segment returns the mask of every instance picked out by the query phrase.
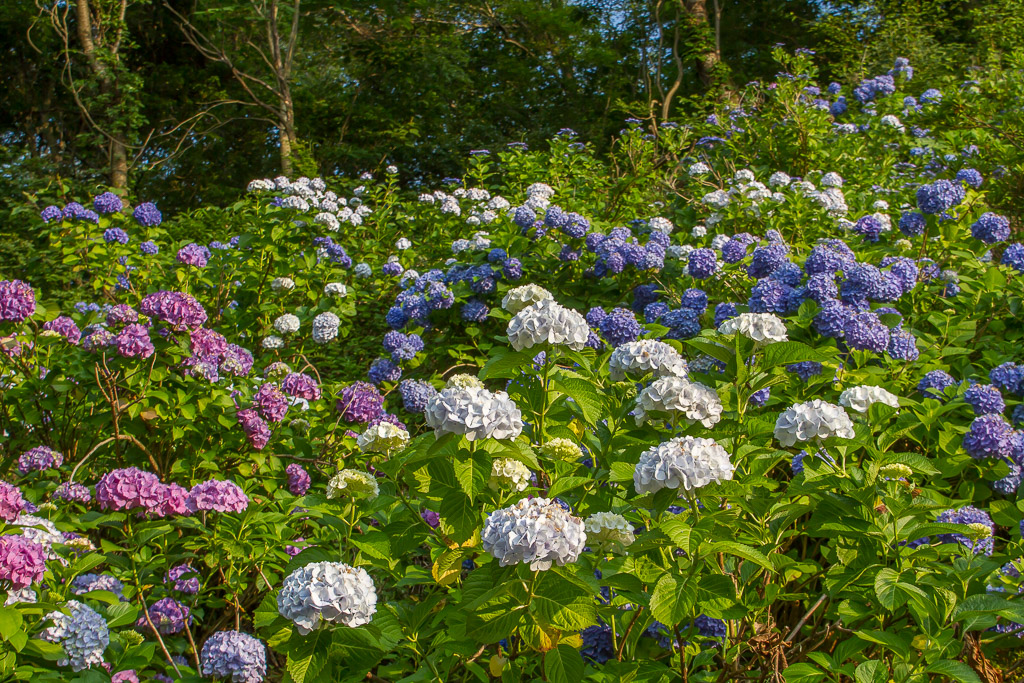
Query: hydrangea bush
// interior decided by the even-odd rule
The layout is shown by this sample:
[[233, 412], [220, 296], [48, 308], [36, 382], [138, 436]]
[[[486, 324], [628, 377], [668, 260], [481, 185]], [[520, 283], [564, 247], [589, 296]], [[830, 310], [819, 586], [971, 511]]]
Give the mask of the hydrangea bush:
[[858, 84], [817, 86], [810, 56], [777, 54], [786, 68], [772, 84], [749, 84], [741, 101], [697, 122], [625, 123], [612, 172], [569, 130], [554, 137], [547, 152], [475, 150], [469, 175], [430, 192], [403, 190], [393, 170], [376, 179], [256, 179], [238, 204], [175, 217], [111, 193], [42, 210], [40, 222], [73, 270], [81, 301], [63, 311], [29, 282], [0, 280], [0, 519], [0, 654], [4, 677], [94, 681], [593, 680], [977, 681], [1014, 662], [1024, 628], [1021, 478], [1024, 465], [1024, 359], [1021, 350], [1024, 256], [1019, 221], [1000, 212], [1003, 146], [946, 123], [952, 107], [972, 108], [991, 84], [969, 83], [940, 92], [914, 81], [907, 61]]

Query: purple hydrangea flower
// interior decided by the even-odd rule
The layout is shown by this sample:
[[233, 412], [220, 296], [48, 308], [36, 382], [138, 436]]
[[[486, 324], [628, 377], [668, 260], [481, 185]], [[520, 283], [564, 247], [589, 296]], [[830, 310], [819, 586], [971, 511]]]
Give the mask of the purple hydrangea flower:
[[303, 373], [290, 373], [282, 380], [282, 388], [284, 392], [290, 396], [304, 399], [308, 401], [315, 400], [319, 400], [321, 396], [321, 391], [315, 378]]
[[95, 591], [104, 591], [111, 592], [123, 601], [125, 599], [123, 593], [124, 587], [123, 583], [113, 576], [106, 574], [99, 574], [89, 573], [76, 576], [71, 583], [71, 590], [74, 595], [83, 595]]
[[197, 594], [200, 589], [200, 582], [199, 575], [190, 564], [186, 563], [171, 568], [165, 575], [165, 582], [174, 584], [173, 589], [181, 593], [188, 594]]
[[76, 482], [62, 482], [54, 491], [52, 495], [54, 499], [66, 502], [73, 502], [86, 503], [90, 502], [92, 497], [88, 488], [81, 484]]
[[59, 207], [53, 205], [49, 205], [42, 210], [40, 215], [43, 221], [47, 223], [51, 222], [55, 220], [59, 220], [63, 218], [63, 215]]
[[945, 179], [941, 179], [929, 184], [924, 185], [918, 188], [916, 196], [919, 209], [926, 214], [940, 214], [962, 203], [966, 197], [963, 185]]
[[986, 385], [976, 384], [967, 389], [964, 395], [964, 399], [972, 408], [976, 415], [1001, 414], [1005, 409], [1005, 403], [998, 388], [991, 385]]
[[887, 349], [888, 355], [892, 358], [897, 360], [912, 361], [917, 360], [920, 354], [917, 345], [917, 339], [911, 332], [900, 329], [890, 331], [890, 337]]
[[944, 402], [947, 400], [944, 394], [947, 388], [958, 386], [956, 380], [946, 372], [941, 370], [935, 370], [927, 373], [920, 381], [917, 386], [917, 391], [925, 396], [929, 398], [934, 398]]
[[890, 338], [889, 330], [873, 312], [864, 312], [853, 315], [846, 323], [843, 329], [845, 340], [852, 349], [873, 351], [877, 353], [881, 353], [887, 350]]
[[141, 225], [145, 227], [151, 227], [159, 225], [162, 221], [162, 213], [157, 209], [156, 205], [150, 202], [145, 202], [137, 206], [133, 213], [134, 219]]
[[125, 326], [120, 332], [115, 335], [112, 341], [119, 355], [128, 358], [147, 358], [155, 352], [155, 348], [150, 338], [148, 328], [140, 324], [134, 323]]
[[1005, 248], [1000, 261], [1002, 264], [1013, 268], [1019, 272], [1024, 273], [1024, 244], [1018, 243], [1012, 243]]
[[1024, 394], [1024, 365], [1019, 365], [1012, 362], [1006, 362], [992, 369], [989, 374], [989, 378], [992, 384], [1003, 391], [1018, 395]]
[[147, 511], [156, 511], [165, 500], [165, 488], [156, 475], [133, 467], [112, 470], [102, 476], [95, 489], [96, 497], [101, 509], [111, 511], [120, 511], [141, 508]]
[[0, 281], [0, 321], [20, 323], [30, 317], [35, 311], [36, 305], [34, 291], [30, 286], [19, 280], [12, 280], [8, 281]]
[[383, 265], [381, 270], [384, 275], [393, 276], [401, 275], [404, 271], [403, 266], [397, 261], [391, 261]]
[[396, 363], [414, 358], [416, 354], [424, 349], [424, 344], [420, 336], [415, 334], [404, 334], [398, 331], [393, 330], [385, 334], [383, 341], [383, 346], [385, 350], [391, 354], [392, 361]]
[[74, 345], [78, 344], [81, 338], [81, 332], [73, 320], [67, 316], [60, 316], [43, 324], [43, 329], [55, 332], [63, 337], [70, 343]]
[[972, 168], [963, 168], [957, 172], [955, 178], [973, 188], [978, 189], [983, 183], [983, 178], [980, 172]]
[[253, 398], [254, 405], [261, 416], [269, 422], [280, 422], [285, 416], [289, 407], [285, 394], [273, 383], [264, 383], [257, 390]]
[[424, 508], [420, 513], [421, 518], [432, 528], [437, 528], [440, 523], [440, 517], [438, 513]]
[[682, 293], [680, 303], [681, 307], [691, 309], [700, 313], [706, 311], [709, 301], [708, 296], [703, 290], [695, 288], [689, 288]]
[[115, 194], [111, 192], [105, 192], [93, 198], [93, 209], [99, 214], [103, 215], [116, 213], [122, 210], [123, 206], [122, 200]]
[[33, 471], [42, 471], [59, 468], [63, 463], [64, 458], [62, 454], [45, 446], [37, 446], [21, 454], [18, 460], [18, 469], [23, 475]]
[[268, 426], [254, 409], [249, 408], [237, 411], [237, 418], [250, 445], [257, 450], [262, 450], [268, 443], [271, 437], [271, 433]]
[[754, 392], [749, 396], [748, 403], [754, 406], [760, 407], [764, 406], [770, 398], [771, 387], [766, 387], [766, 388]]
[[738, 315], [738, 311], [736, 306], [734, 303], [724, 302], [716, 305], [714, 323], [716, 329], [725, 321]]
[[631, 311], [625, 308], [615, 308], [601, 320], [599, 326], [602, 336], [614, 347], [630, 342], [635, 341], [642, 332], [642, 328]]
[[923, 214], [917, 212], [909, 211], [903, 213], [898, 222], [898, 227], [901, 232], [908, 237], [912, 237], [920, 235], [924, 232], [926, 225], [926, 220]]
[[489, 313], [489, 308], [484, 302], [477, 299], [468, 299], [462, 307], [461, 312], [461, 319], [467, 322], [483, 322], [487, 317]]
[[161, 291], [146, 296], [140, 304], [139, 309], [143, 314], [169, 324], [175, 332], [197, 329], [207, 321], [207, 315], [201, 304], [189, 294], [171, 291]]
[[311, 478], [307, 471], [300, 465], [296, 463], [291, 463], [286, 468], [286, 473], [288, 476], [288, 487], [290, 492], [296, 496], [303, 496], [309, 490], [311, 483]]
[[109, 244], [113, 243], [122, 244], [122, 245], [127, 244], [130, 240], [129, 235], [122, 228], [112, 227], [104, 231], [103, 236], [104, 241]]
[[385, 358], [377, 358], [371, 365], [368, 372], [368, 378], [373, 384], [378, 385], [384, 382], [396, 382], [400, 380], [402, 373], [401, 368], [390, 360]]
[[229, 480], [209, 480], [195, 485], [189, 492], [186, 504], [190, 512], [204, 511], [231, 512], [239, 513], [245, 510], [249, 503], [249, 499], [239, 486]]
[[249, 374], [253, 365], [253, 356], [249, 351], [235, 344], [228, 344], [228, 348], [223, 355], [220, 364], [221, 371], [234, 376], [242, 377]]
[[367, 423], [384, 412], [383, 407], [384, 399], [376, 387], [366, 382], [359, 381], [342, 389], [336, 406], [338, 411], [346, 422], [355, 423]]
[[520, 260], [516, 258], [511, 258], [504, 262], [502, 269], [505, 278], [511, 281], [518, 281], [522, 275], [522, 265]]
[[161, 635], [172, 635], [184, 631], [186, 624], [192, 621], [189, 608], [185, 605], [172, 598], [167, 597], [157, 601], [147, 608], [149, 618], [147, 622], [145, 611], [139, 618], [135, 625], [136, 629], [142, 629], [144, 633], [150, 629], [149, 621]]

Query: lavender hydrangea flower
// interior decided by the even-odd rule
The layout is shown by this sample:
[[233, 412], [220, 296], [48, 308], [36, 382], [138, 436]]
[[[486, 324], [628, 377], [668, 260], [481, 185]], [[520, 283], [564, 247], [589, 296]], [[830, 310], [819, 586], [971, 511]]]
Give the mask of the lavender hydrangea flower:
[[1014, 243], [1007, 246], [1004, 250], [1000, 261], [1002, 264], [1013, 268], [1019, 272], [1024, 273], [1024, 244], [1018, 243]]
[[286, 468], [286, 473], [288, 477], [288, 488], [291, 493], [296, 496], [303, 496], [309, 490], [311, 483], [311, 478], [307, 471], [300, 465], [296, 463], [291, 463]]
[[987, 244], [994, 244], [1008, 239], [1010, 235], [1010, 231], [1009, 218], [989, 212], [985, 212], [971, 227], [971, 232], [973, 237]]
[[77, 576], [71, 583], [71, 590], [74, 595], [83, 595], [95, 591], [106, 591], [112, 593], [123, 601], [126, 599], [123, 594], [124, 586], [122, 582], [113, 576], [106, 574], [99, 574], [90, 573]]
[[261, 683], [266, 675], [266, 648], [261, 641], [248, 634], [237, 631], [221, 631], [213, 634], [204, 644], [200, 655], [202, 674], [206, 677], [231, 679], [232, 683]]
[[958, 386], [956, 380], [946, 372], [941, 370], [935, 370], [927, 373], [920, 381], [917, 386], [917, 391], [927, 397], [936, 399], [945, 402], [946, 398], [944, 394], [947, 388]]
[[64, 458], [62, 454], [45, 446], [37, 446], [21, 454], [18, 460], [18, 469], [23, 475], [33, 471], [42, 471], [53, 468], [54, 469], [59, 468], [63, 463]]
[[708, 248], [699, 248], [690, 252], [688, 260], [688, 272], [690, 276], [696, 279], [705, 279], [712, 276], [718, 269], [717, 258], [714, 251]]
[[65, 338], [68, 342], [74, 345], [78, 344], [81, 338], [81, 333], [78, 327], [70, 317], [66, 316], [60, 316], [43, 324], [43, 329], [54, 332]]
[[146, 296], [140, 304], [139, 309], [144, 315], [154, 318], [170, 325], [174, 332], [182, 332], [199, 328], [207, 321], [207, 314], [201, 304], [193, 297], [186, 293], [170, 291], [160, 291]]
[[975, 418], [968, 431], [963, 438], [963, 448], [971, 457], [979, 459], [990, 457], [1007, 457], [1010, 451], [1013, 428], [1000, 414], [986, 414]]
[[210, 480], [195, 485], [189, 493], [186, 503], [189, 512], [205, 511], [230, 512], [242, 512], [248, 507], [249, 499], [239, 486], [233, 482], [226, 480]]
[[400, 380], [402, 375], [402, 369], [388, 358], [378, 358], [372, 363], [368, 373], [368, 378], [372, 384], [378, 385], [384, 382], [396, 382]]
[[0, 321], [21, 323], [35, 313], [36, 306], [34, 290], [27, 284], [19, 280], [0, 281]]
[[912, 361], [917, 360], [920, 354], [916, 344], [918, 339], [910, 332], [900, 329], [890, 331], [890, 338], [887, 350], [888, 355], [892, 358], [897, 360]]
[[1013, 394], [1020, 395], [1024, 394], [1024, 365], [1019, 365], [1012, 362], [1006, 362], [992, 369], [989, 374], [989, 379], [994, 386], [1003, 391]]
[[315, 378], [303, 373], [290, 373], [283, 378], [281, 386], [284, 392], [290, 396], [304, 399], [310, 401], [315, 400], [319, 400], [321, 396], [321, 391]]
[[96, 196], [93, 201], [93, 207], [96, 212], [101, 215], [116, 213], [122, 210], [123, 206], [122, 200], [115, 194], [108, 191]]
[[153, 227], [159, 225], [162, 221], [162, 214], [152, 202], [145, 202], [138, 205], [133, 212], [134, 219], [143, 227]]
[[279, 422], [284, 419], [289, 407], [285, 394], [274, 384], [269, 382], [261, 385], [256, 392], [253, 398], [253, 402], [260, 415], [269, 422]]
[[59, 207], [50, 204], [41, 211], [40, 216], [44, 222], [49, 223], [55, 220], [59, 220], [63, 218], [63, 215]]
[[62, 646], [65, 656], [57, 661], [58, 666], [69, 666], [75, 671], [79, 671], [103, 664], [103, 654], [109, 643], [109, 631], [105, 620], [101, 615], [82, 603], [74, 600], [69, 600], [65, 606], [69, 614], [59, 611], [49, 613], [43, 618], [53, 623], [39, 634], [42, 639], [52, 643], [58, 643]]
[[237, 411], [236, 416], [249, 443], [255, 450], [261, 450], [268, 444], [271, 437], [271, 432], [268, 426], [254, 409], [248, 408]]
[[193, 595], [198, 593], [201, 585], [199, 576], [195, 569], [189, 564], [185, 563], [171, 568], [165, 575], [164, 579], [166, 583], [173, 583], [173, 589], [184, 594]]
[[141, 242], [139, 246], [140, 253], [151, 256], [159, 253], [159, 248], [157, 244], [150, 240]]
[[207, 264], [211, 254], [210, 250], [206, 247], [194, 243], [190, 243], [180, 249], [177, 253], [176, 258], [180, 263], [197, 268], [204, 268]]

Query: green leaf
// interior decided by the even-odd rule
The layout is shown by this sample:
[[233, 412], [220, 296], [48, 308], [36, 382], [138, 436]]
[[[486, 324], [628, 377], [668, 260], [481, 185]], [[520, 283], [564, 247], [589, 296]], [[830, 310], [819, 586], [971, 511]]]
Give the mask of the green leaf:
[[552, 683], [575, 683], [582, 680], [584, 672], [584, 663], [579, 652], [568, 645], [562, 644], [544, 654], [544, 671], [548, 681]]
[[130, 603], [120, 603], [110, 605], [107, 609], [108, 628], [114, 628], [130, 624], [136, 621], [140, 612], [139, 608]]
[[816, 683], [824, 679], [826, 674], [812, 664], [804, 663], [797, 663], [790, 666], [782, 672], [784, 680], [788, 683]]
[[671, 627], [690, 617], [694, 601], [694, 597], [683, 579], [672, 573], [667, 573], [659, 579], [651, 596], [651, 612], [657, 620]]
[[855, 633], [856, 636], [864, 640], [882, 645], [903, 657], [908, 657], [910, 649], [910, 644], [908, 640], [902, 636], [885, 631], [871, 630], [863, 630]]
[[566, 492], [590, 482], [590, 478], [586, 477], [572, 476], [563, 476], [554, 481], [548, 491], [547, 496], [552, 499], [559, 496]]
[[498, 347], [479, 373], [479, 377], [483, 380], [499, 378], [513, 378], [519, 375], [522, 368], [532, 364], [533, 355], [527, 352], [516, 352], [508, 348]]
[[24, 620], [22, 615], [18, 610], [7, 607], [0, 609], [0, 636], [5, 640], [10, 640], [14, 633], [18, 632], [21, 628]]
[[679, 548], [688, 553], [691, 553], [691, 541], [694, 536], [693, 529], [678, 515], [672, 515], [664, 519], [659, 523], [659, 527]]
[[592, 426], [605, 417], [604, 399], [591, 382], [581, 378], [561, 376], [554, 383], [555, 387], [571, 398], [579, 408], [585, 421]]
[[875, 660], [869, 660], [858, 665], [855, 671], [855, 677], [856, 683], [884, 683], [888, 677], [888, 668], [883, 662]]
[[899, 588], [899, 574], [895, 571], [889, 568], [882, 568], [875, 577], [874, 584], [875, 592], [882, 606], [891, 611], [906, 603], [907, 597]]
[[467, 540], [473, 535], [480, 522], [480, 514], [469, 497], [463, 493], [453, 491], [442, 499], [439, 511], [441, 518], [451, 527], [453, 540], [460, 542]]
[[787, 341], [768, 345], [762, 351], [759, 366], [764, 369], [806, 361], [826, 361], [834, 357], [835, 349], [813, 348], [798, 341]]
[[320, 629], [304, 636], [295, 631], [287, 645], [288, 654], [286, 667], [289, 674], [295, 683], [310, 683], [320, 680], [327, 663], [332, 637], [330, 629]]
[[741, 543], [729, 541], [721, 541], [713, 544], [708, 549], [708, 553], [724, 552], [744, 559], [755, 563], [769, 571], [774, 573], [774, 569], [769, 558], [760, 551]]
[[724, 363], [729, 364], [734, 358], [734, 353], [731, 349], [720, 344], [703, 339], [692, 339], [684, 340], [684, 343]]
[[970, 666], [961, 662], [943, 659], [935, 662], [928, 666], [927, 672], [937, 674], [950, 680], [965, 683], [982, 683], [980, 678]]

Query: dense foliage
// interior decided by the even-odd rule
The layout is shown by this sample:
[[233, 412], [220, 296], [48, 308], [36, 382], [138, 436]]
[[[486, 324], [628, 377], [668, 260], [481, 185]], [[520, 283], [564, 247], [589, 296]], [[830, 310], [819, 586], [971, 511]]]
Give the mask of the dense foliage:
[[401, 164], [354, 178], [255, 179], [236, 203], [167, 217], [151, 202], [108, 192], [17, 215], [46, 241], [54, 272], [0, 281], [0, 459], [0, 582], [8, 597], [0, 613], [0, 675], [11, 680], [525, 680], [992, 681], [1015, 664], [1024, 622], [1021, 592], [1024, 361], [1021, 357], [1024, 246], [1014, 238], [1020, 183], [1019, 122], [1005, 114], [1024, 92], [1020, 72], [996, 70], [940, 90], [921, 80], [907, 60], [849, 85], [817, 83], [811, 54], [774, 52], [784, 69], [772, 82], [752, 83], [697, 123], [626, 121], [608, 161], [572, 130], [558, 131], [540, 152], [518, 145], [470, 153], [464, 176], [435, 189], [403, 187]]

